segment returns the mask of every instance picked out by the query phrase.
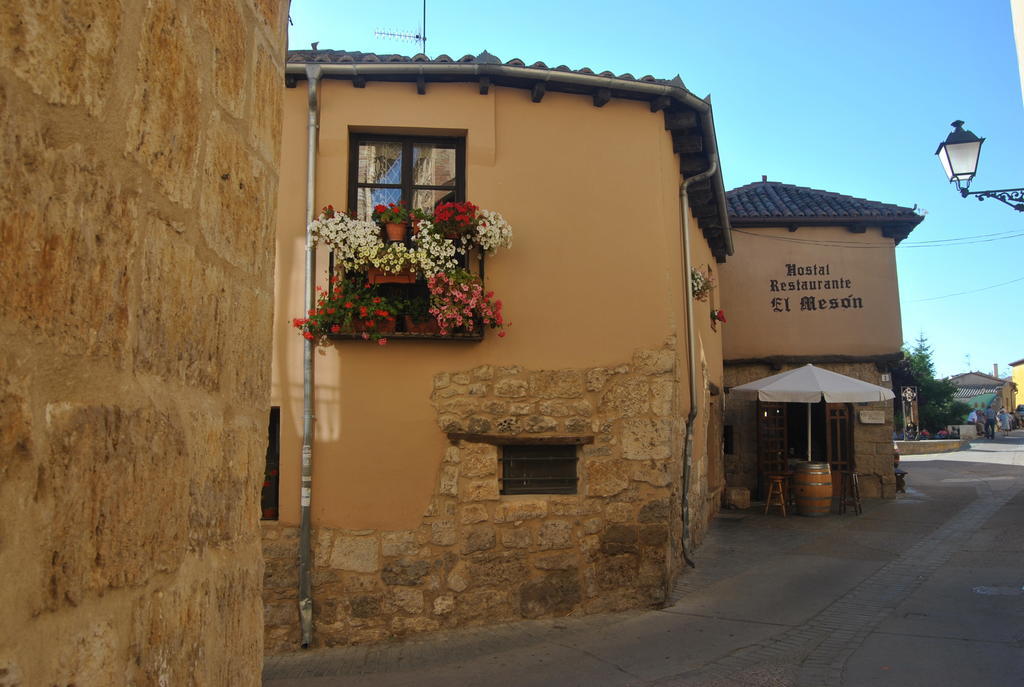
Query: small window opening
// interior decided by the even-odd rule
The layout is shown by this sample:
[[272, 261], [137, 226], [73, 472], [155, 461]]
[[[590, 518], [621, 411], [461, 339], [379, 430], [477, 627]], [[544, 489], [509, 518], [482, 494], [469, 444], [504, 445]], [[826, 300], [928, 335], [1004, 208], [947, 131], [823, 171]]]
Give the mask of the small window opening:
[[575, 445], [507, 445], [502, 447], [502, 461], [501, 494], [577, 494], [577, 458]]
[[723, 435], [724, 453], [728, 455], [734, 454], [734, 437], [733, 426], [729, 425], [725, 425], [723, 429]]
[[277, 520], [279, 513], [279, 490], [280, 478], [279, 474], [280, 452], [280, 407], [271, 407], [268, 428], [268, 441], [265, 465], [265, 471], [261, 497], [262, 520]]

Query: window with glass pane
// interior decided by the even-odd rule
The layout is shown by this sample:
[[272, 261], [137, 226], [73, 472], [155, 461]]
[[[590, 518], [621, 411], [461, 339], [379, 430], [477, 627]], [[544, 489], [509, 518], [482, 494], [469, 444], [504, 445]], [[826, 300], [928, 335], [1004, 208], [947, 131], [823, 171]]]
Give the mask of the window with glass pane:
[[431, 210], [440, 203], [464, 200], [465, 147], [463, 139], [366, 135], [358, 134], [352, 137], [350, 168], [350, 192], [349, 207], [356, 210], [358, 218], [369, 219], [375, 205], [403, 202], [407, 207]]

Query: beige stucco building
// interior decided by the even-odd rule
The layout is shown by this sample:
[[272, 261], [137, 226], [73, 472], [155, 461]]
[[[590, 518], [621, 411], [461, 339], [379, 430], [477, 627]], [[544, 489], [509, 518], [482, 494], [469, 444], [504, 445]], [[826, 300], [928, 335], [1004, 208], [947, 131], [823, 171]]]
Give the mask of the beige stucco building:
[[967, 404], [971, 409], [982, 410], [990, 407], [996, 412], [1003, 408], [1013, 413], [1016, 406], [1017, 392], [1019, 388], [1016, 378], [1022, 374], [1015, 367], [1019, 362], [1010, 364], [1013, 369], [1013, 376], [1002, 378], [998, 376], [998, 366], [994, 364], [994, 374], [990, 375], [986, 373], [975, 371], [953, 375], [947, 379], [958, 388], [954, 398]]
[[1011, 404], [1014, 408], [1024, 402], [1024, 359], [1020, 359], [1009, 364], [1011, 368], [1011, 380], [1014, 386]]
[[[894, 247], [923, 219], [913, 209], [765, 180], [727, 192], [736, 253], [721, 269], [721, 296], [728, 320], [723, 340], [726, 389], [809, 363], [881, 386], [891, 387], [887, 365], [902, 358], [902, 337]], [[807, 455], [807, 418], [805, 404], [770, 404], [731, 398], [726, 394], [726, 478], [729, 485], [763, 492], [765, 473], [788, 471], [793, 460]], [[856, 470], [859, 474], [863, 497], [893, 496], [892, 403], [860, 404], [818, 404], [812, 409], [811, 446], [813, 460], [829, 462], [833, 470]]]
[[[265, 521], [267, 647], [273, 651], [298, 645], [296, 549], [299, 543], [304, 341], [288, 323], [303, 312], [304, 233], [309, 213], [327, 204], [366, 213], [372, 203], [400, 199], [429, 209], [438, 200], [468, 200], [503, 214], [514, 228], [513, 246], [486, 260], [486, 285], [503, 299], [508, 335], [468, 338], [393, 334], [385, 347], [336, 337], [315, 355], [315, 433], [311, 495], [314, 637], [317, 644], [364, 642], [425, 631], [512, 619], [650, 606], [663, 602], [683, 562], [683, 548], [696, 546], [718, 503], [723, 481], [721, 446], [722, 333], [712, 328], [706, 302], [695, 307], [691, 376], [683, 236], [686, 217], [692, 264], [714, 275], [732, 249], [710, 107], [681, 83], [500, 61], [486, 53], [456, 61], [327, 51], [291, 53], [284, 109], [272, 397], [280, 413], [280, 519]], [[511, 493], [509, 472], [525, 451], [569, 467], [556, 493]], [[443, 161], [430, 167], [434, 186], [403, 175], [399, 153]], [[313, 202], [307, 205], [310, 85], [317, 86]], [[385, 155], [388, 176], [366, 181], [367, 159]], [[689, 187], [689, 209], [681, 205], [680, 184], [703, 171], [711, 175]], [[323, 285], [330, 258], [320, 250], [315, 276]]]

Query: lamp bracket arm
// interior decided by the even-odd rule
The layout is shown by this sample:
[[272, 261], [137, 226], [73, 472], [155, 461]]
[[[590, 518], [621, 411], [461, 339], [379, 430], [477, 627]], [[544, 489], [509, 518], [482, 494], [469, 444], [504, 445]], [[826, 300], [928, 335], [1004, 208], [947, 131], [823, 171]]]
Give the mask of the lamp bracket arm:
[[979, 201], [990, 198], [998, 200], [1020, 212], [1024, 212], [1024, 188], [994, 190], [982, 191], [970, 191], [965, 188], [960, 191], [962, 196], [966, 198], [970, 195], [976, 196]]

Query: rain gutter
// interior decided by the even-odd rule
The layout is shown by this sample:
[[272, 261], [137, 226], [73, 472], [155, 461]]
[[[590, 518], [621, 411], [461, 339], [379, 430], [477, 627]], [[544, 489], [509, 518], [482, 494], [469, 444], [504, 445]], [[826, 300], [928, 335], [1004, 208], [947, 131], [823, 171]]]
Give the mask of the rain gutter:
[[716, 157], [711, 159], [711, 166], [703, 172], [684, 180], [680, 187], [680, 210], [682, 221], [682, 264], [684, 279], [684, 296], [686, 303], [686, 337], [690, 407], [686, 422], [686, 431], [683, 457], [682, 494], [682, 509], [683, 531], [682, 554], [685, 561], [690, 567], [696, 567], [688, 554], [692, 547], [690, 523], [689, 493], [692, 469], [693, 449], [693, 429], [698, 410], [698, 403], [696, 347], [696, 337], [693, 314], [694, 305], [692, 289], [690, 232], [688, 187], [695, 182], [701, 181], [716, 173], [718, 166]]
[[[299, 576], [298, 595], [302, 648], [309, 648], [313, 642], [313, 609], [311, 583], [311, 515], [310, 511], [311, 501], [313, 445], [315, 421], [313, 403], [314, 381], [314, 341], [304, 338], [303, 365], [303, 437], [301, 462], [299, 556]], [[305, 271], [304, 311], [309, 312], [314, 309], [316, 256], [310, 226], [315, 216], [315, 187], [318, 134], [319, 104], [318, 86], [322, 73], [320, 65], [310, 64], [304, 66], [308, 84], [308, 116]]]
[[[613, 96], [644, 100], [666, 97], [694, 110], [699, 115], [704, 141], [704, 151], [707, 155], [711, 172], [702, 173], [696, 178], [705, 179], [710, 177], [722, 229], [722, 237], [728, 256], [734, 253], [723, 179], [720, 172], [719, 155], [713, 120], [710, 98], [701, 99], [683, 87], [662, 82], [632, 81], [620, 78], [566, 71], [483, 63], [388, 62], [374, 63], [290, 63], [286, 65], [286, 75], [309, 78], [307, 70], [315, 66], [323, 76], [355, 80], [415, 80], [419, 77], [438, 77], [439, 81], [474, 81], [484, 78], [523, 82], [543, 82], [550, 88], [560, 85], [578, 93], [580, 89], [609, 89]], [[497, 81], [494, 85], [509, 85]]]

